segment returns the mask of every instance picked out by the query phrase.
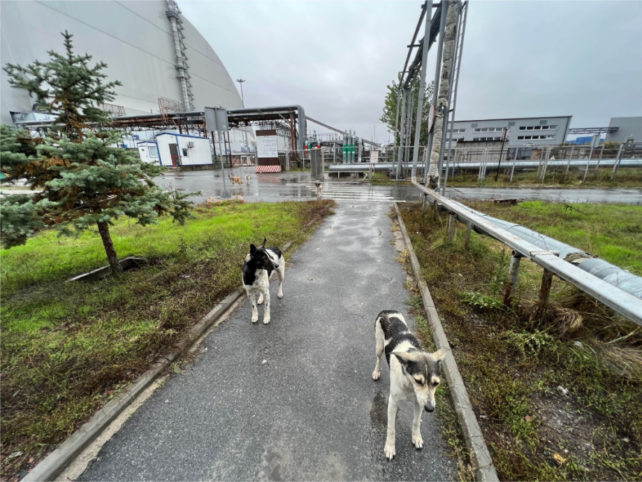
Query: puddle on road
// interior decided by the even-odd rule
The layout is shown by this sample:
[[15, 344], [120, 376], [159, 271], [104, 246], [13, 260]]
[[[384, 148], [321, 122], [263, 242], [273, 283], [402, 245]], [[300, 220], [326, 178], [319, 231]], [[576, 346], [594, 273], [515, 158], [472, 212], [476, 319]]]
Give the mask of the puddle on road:
[[[371, 425], [376, 428], [386, 427], [387, 421], [387, 400], [383, 391], [379, 389], [377, 389], [371, 405], [370, 413]], [[380, 381], [376, 383], [381, 383]]]
[[[171, 171], [155, 179], [158, 185], [165, 189], [188, 193], [201, 192], [189, 198], [198, 204], [209, 200], [217, 200], [242, 199], [246, 202], [277, 202], [289, 200], [309, 200], [316, 199], [316, 187], [309, 173], [256, 174], [253, 168], [236, 168], [222, 172], [208, 170], [194, 171]], [[516, 198], [521, 200], [538, 199], [562, 202], [616, 202], [630, 204], [642, 204], [642, 190], [638, 189], [615, 190], [593, 189], [509, 189], [467, 188], [449, 188], [448, 196], [464, 201], [469, 200]], [[421, 195], [416, 188], [408, 184], [372, 185], [352, 180], [339, 181], [328, 179], [323, 182], [322, 197], [339, 201], [402, 202], [417, 202], [421, 200]], [[241, 184], [235, 184], [229, 179], [230, 175], [241, 178]]]

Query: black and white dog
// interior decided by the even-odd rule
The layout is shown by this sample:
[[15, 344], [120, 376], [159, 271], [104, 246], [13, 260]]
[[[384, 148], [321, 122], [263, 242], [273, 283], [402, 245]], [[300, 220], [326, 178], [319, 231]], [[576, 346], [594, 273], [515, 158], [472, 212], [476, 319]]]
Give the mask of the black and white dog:
[[395, 423], [399, 400], [414, 400], [414, 417], [412, 427], [412, 443], [418, 449], [423, 448], [423, 440], [420, 431], [422, 408], [431, 413], [435, 408], [435, 391], [440, 382], [440, 362], [445, 356], [445, 352], [439, 350], [431, 354], [423, 350], [419, 341], [409, 330], [402, 314], [396, 311], [387, 310], [379, 313], [375, 322], [376, 354], [377, 358], [376, 365], [372, 375], [372, 380], [379, 380], [381, 373], [381, 359], [384, 349], [390, 372], [390, 390], [387, 413], [387, 435], [384, 450], [385, 455], [390, 461], [395, 455]]
[[266, 324], [270, 323], [270, 301], [269, 280], [273, 271], [277, 272], [279, 279], [279, 286], [277, 295], [279, 299], [283, 298], [283, 284], [285, 268], [285, 262], [281, 251], [276, 247], [265, 248], [265, 244], [266, 240], [264, 239], [262, 244], [258, 248], [254, 244], [250, 244], [250, 253], [246, 256], [242, 271], [243, 283], [245, 289], [248, 297], [252, 305], [252, 323], [258, 322], [258, 312], [256, 296], [258, 293], [258, 304], [265, 302], [263, 323]]

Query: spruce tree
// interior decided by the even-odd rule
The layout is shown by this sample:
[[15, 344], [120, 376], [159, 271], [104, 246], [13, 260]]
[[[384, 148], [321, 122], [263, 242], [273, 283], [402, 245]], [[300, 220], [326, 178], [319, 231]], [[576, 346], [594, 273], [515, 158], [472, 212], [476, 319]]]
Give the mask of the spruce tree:
[[8, 196], [2, 199], [2, 243], [5, 248], [25, 243], [29, 236], [48, 226], [56, 226], [62, 234], [73, 234], [96, 226], [101, 237], [111, 269], [115, 274], [122, 271], [111, 237], [109, 229], [115, 219], [125, 215], [144, 225], [155, 223], [161, 214], [170, 214], [182, 224], [189, 215], [190, 202], [186, 201], [187, 195], [165, 192], [153, 183], [152, 178], [163, 171], [162, 167], [144, 162], [138, 157], [117, 146], [123, 136], [119, 131], [93, 130], [109, 122], [109, 116], [101, 106], [114, 98], [114, 89], [120, 82], [106, 82], [105, 64], [101, 62], [91, 66], [91, 55], [76, 55], [73, 50], [72, 35], [64, 31], [65, 54], [48, 51], [50, 61], [44, 62], [36, 61], [26, 67], [9, 64], [5, 67], [13, 87], [26, 89], [41, 107], [57, 115], [57, 119], [45, 140], [31, 139], [27, 133], [3, 126], [1, 132], [1, 168], [11, 180], [22, 178], [37, 192], [32, 196]]

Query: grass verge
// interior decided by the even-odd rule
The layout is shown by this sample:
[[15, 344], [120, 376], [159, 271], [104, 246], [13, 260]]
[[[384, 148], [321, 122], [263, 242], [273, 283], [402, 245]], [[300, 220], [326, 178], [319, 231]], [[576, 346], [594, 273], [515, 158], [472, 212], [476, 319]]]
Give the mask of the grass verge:
[[104, 250], [97, 233], [87, 233], [77, 239], [57, 238], [55, 233], [49, 231], [32, 239], [24, 246], [0, 251], [2, 354], [1, 474], [4, 480], [20, 477], [68, 436], [129, 382], [144, 372], [159, 355], [170, 352], [186, 331], [212, 308], [215, 303], [240, 286], [240, 270], [250, 242], [260, 243], [265, 236], [269, 246], [281, 246], [291, 240], [294, 248], [308, 238], [318, 224], [332, 212], [333, 201], [246, 204], [230, 203], [194, 209], [195, 218], [180, 226], [164, 218], [158, 225], [144, 228], [124, 220], [112, 228], [112, 236], [119, 256], [136, 255], [145, 257], [149, 264], [139, 269], [126, 272], [121, 278], [90, 282], [64, 283], [65, 279], [105, 264]]
[[611, 180], [612, 168], [590, 168], [584, 181], [584, 168], [574, 168], [567, 171], [566, 166], [548, 167], [544, 181], [539, 178], [536, 169], [530, 170], [516, 171], [511, 182], [510, 174], [511, 162], [504, 162], [496, 181], [496, 165], [488, 164], [486, 178], [479, 180], [477, 171], [457, 171], [455, 175], [449, 174], [448, 185], [455, 187], [471, 187], [475, 186], [486, 187], [545, 187], [582, 188], [642, 188], [642, 168], [621, 168], [616, 175], [615, 179]]
[[527, 201], [512, 205], [502, 203], [486, 202], [468, 203], [471, 207], [495, 217], [517, 223], [600, 257], [617, 266], [642, 276], [642, 238], [640, 234], [642, 225], [642, 206], [606, 204], [579, 204], [555, 203], [540, 201]]
[[[582, 295], [558, 279], [554, 280], [550, 304], [543, 309], [535, 303], [542, 269], [523, 259], [512, 307], [506, 307], [501, 303], [510, 255], [509, 250], [491, 239], [473, 233], [469, 250], [465, 249], [462, 228], [452, 243], [446, 243], [447, 218], [434, 217], [431, 208], [423, 212], [418, 205], [403, 205], [400, 209], [442, 321], [500, 478], [504, 480], [639, 480], [642, 476], [642, 405], [642, 337], [637, 326]], [[445, 428], [455, 453], [466, 456], [462, 442], [457, 442], [457, 427]], [[465, 459], [460, 465], [461, 478], [470, 478]], [[451, 425], [453, 417], [444, 417], [444, 424]]]

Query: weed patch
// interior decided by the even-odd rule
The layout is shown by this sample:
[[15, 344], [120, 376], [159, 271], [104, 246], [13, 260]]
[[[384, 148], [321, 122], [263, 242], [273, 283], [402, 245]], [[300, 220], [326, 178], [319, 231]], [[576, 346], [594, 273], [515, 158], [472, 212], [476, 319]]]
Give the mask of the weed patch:
[[[636, 326], [559, 280], [554, 279], [549, 305], [542, 308], [537, 301], [542, 269], [523, 259], [511, 308], [501, 302], [510, 250], [494, 240], [472, 233], [468, 251], [464, 246], [461, 226], [453, 242], [446, 245], [446, 227], [428, 208], [424, 213], [419, 205], [402, 205], [400, 209], [422, 269], [422, 274], [431, 292], [501, 480], [587, 480], [640, 479], [642, 475], [642, 413], [641, 398], [642, 336]], [[593, 225], [586, 213], [602, 212], [599, 231], [607, 231], [620, 221], [593, 206], [580, 206], [575, 209], [535, 204], [543, 221], [551, 225], [550, 209], [582, 224]], [[446, 428], [450, 445], [462, 456], [460, 477], [468, 479], [466, 454], [456, 440], [457, 428]], [[418, 332], [425, 340], [429, 334], [420, 326]], [[513, 209], [496, 205], [496, 211]], [[628, 242], [628, 238], [620, 236], [620, 244]], [[445, 416], [444, 423], [449, 424], [453, 420]]]

